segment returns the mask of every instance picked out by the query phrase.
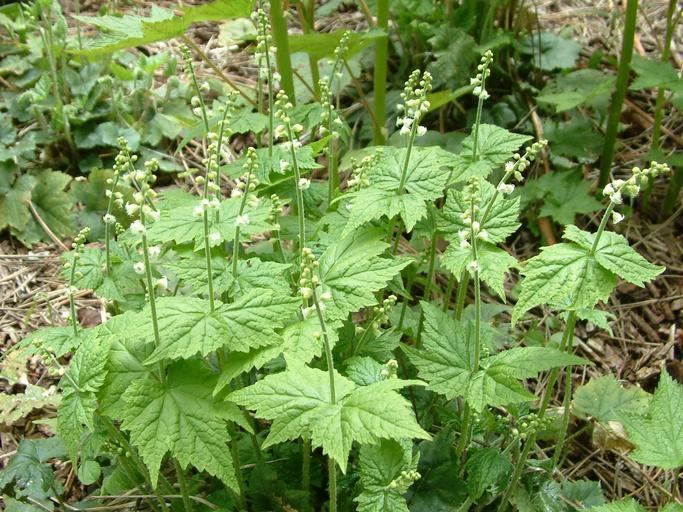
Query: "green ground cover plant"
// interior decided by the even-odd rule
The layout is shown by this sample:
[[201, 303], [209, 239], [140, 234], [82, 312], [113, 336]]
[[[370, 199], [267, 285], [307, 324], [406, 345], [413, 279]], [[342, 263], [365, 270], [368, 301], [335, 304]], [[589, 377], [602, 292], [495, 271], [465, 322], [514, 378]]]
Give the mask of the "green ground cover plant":
[[[640, 255], [618, 231], [629, 205], [656, 180], [671, 174], [669, 165], [655, 161], [609, 180], [599, 194], [591, 194], [577, 165], [596, 161], [600, 151], [584, 147], [578, 154], [563, 137], [587, 129], [578, 116], [547, 122], [546, 139], [498, 122], [487, 106], [498, 67], [495, 53], [507, 51], [506, 36], [482, 48], [471, 39], [473, 77], [443, 76], [431, 71], [446, 68], [446, 53], [409, 74], [392, 107], [390, 131], [381, 107], [364, 109], [366, 134], [358, 138], [340, 98], [353, 87], [351, 61], [375, 43], [386, 61], [387, 36], [339, 33], [319, 58], [310, 53], [311, 101], [299, 103], [288, 48], [301, 43], [288, 35], [280, 3], [271, 0], [269, 13], [258, 7], [252, 14], [259, 91], [253, 99], [245, 90], [209, 84], [197, 76], [191, 47], [183, 46], [181, 64], [188, 82], [140, 94], [140, 104], [117, 112], [116, 90], [134, 92], [159, 69], [173, 76], [176, 60], [163, 54], [132, 60], [129, 53], [114, 53], [106, 65], [120, 73], [116, 87], [86, 106], [109, 105], [81, 137], [67, 113], [76, 101], [85, 101], [105, 78], [93, 71], [91, 88], [52, 106], [48, 142], [68, 152], [116, 144], [111, 169], [90, 173], [80, 192], [94, 207], [85, 209], [71, 250], [62, 255], [62, 275], [69, 288], [69, 325], [46, 327], [29, 334], [15, 349], [62, 373], [55, 438], [23, 441], [0, 475], [0, 491], [8, 511], [71, 509], [49, 462], [66, 459], [87, 491], [76, 509], [93, 509], [99, 497], [134, 492], [141, 510], [312, 510], [377, 512], [483, 510], [617, 511], [642, 509], [634, 499], [606, 504], [599, 482], [558, 478], [574, 416], [606, 425], [623, 424], [634, 462], [678, 472], [683, 465], [683, 388], [663, 369], [655, 393], [624, 387], [609, 374], [575, 389], [574, 371], [592, 362], [575, 354], [575, 328], [581, 321], [607, 327], [605, 304], [621, 280], [642, 288], [665, 270]], [[239, 17], [251, 13], [251, 2], [220, 0], [185, 9], [182, 17], [156, 6], [148, 16], [76, 18], [103, 30], [95, 39], [80, 38], [68, 48], [76, 60], [182, 35], [192, 22]], [[40, 186], [62, 192], [71, 178], [66, 173], [27, 173], [13, 156], [8, 167], [5, 226], [27, 243], [38, 241], [25, 235], [30, 212], [9, 204], [40, 205]], [[570, 70], [535, 91], [538, 100], [561, 112], [584, 106], [603, 122], [611, 81], [587, 71], [589, 81]], [[537, 248], [536, 255], [519, 262], [506, 244], [522, 227], [522, 206], [563, 226], [561, 243]], [[471, 95], [473, 110], [467, 132], [455, 145], [438, 143], [427, 126], [443, 113], [434, 109], [440, 91], [452, 100]], [[194, 139], [200, 148], [202, 160], [176, 174], [182, 187], [155, 187], [173, 153]], [[528, 66], [552, 72], [545, 57], [571, 69], [577, 57], [549, 35], [543, 38], [541, 54], [527, 47]], [[78, 322], [75, 296], [84, 289], [106, 302], [107, 321], [87, 329]], [[543, 158], [552, 158], [563, 171], [526, 180]], [[387, 27], [387, 2], [377, 1], [379, 31]], [[65, 57], [48, 88], [70, 74]], [[527, 329], [542, 326], [548, 333], [539, 340], [524, 336]], [[71, 200], [57, 196], [62, 215], [71, 216]], [[576, 216], [598, 214], [597, 230]], [[677, 511], [674, 477], [668, 512]], [[176, 141], [165, 150], [149, 151], [165, 139]], [[313, 19], [314, 4], [305, 6], [303, 19]], [[158, 100], [164, 114], [145, 110]], [[559, 389], [562, 407], [550, 406]], [[248, 141], [237, 152], [232, 141]], [[28, 87], [34, 96], [41, 80]], [[373, 87], [384, 89], [385, 75]], [[36, 103], [36, 115], [49, 107]]]

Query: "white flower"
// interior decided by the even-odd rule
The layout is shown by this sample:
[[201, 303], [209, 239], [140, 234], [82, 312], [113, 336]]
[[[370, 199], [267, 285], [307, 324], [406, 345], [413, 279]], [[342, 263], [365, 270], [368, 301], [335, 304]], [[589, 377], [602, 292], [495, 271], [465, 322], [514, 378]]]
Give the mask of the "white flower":
[[160, 211], [158, 210], [151, 210], [149, 213], [149, 217], [154, 221], [158, 221], [160, 218]]
[[332, 299], [332, 293], [328, 291], [323, 293], [322, 293], [320, 297], [322, 301], [327, 301]]
[[509, 161], [505, 163], [505, 172], [508, 173], [513, 171], [514, 167], [514, 162]]
[[298, 188], [301, 190], [305, 190], [309, 188], [312, 181], [306, 178], [300, 178], [298, 184]]
[[508, 184], [502, 183], [498, 185], [497, 189], [500, 194], [506, 195], [511, 194], [514, 190], [516, 185], [512, 184]]
[[220, 201], [216, 198], [214, 198], [210, 200], [208, 204], [208, 208], [212, 210], [218, 210], [220, 207]]
[[468, 269], [472, 272], [476, 272], [479, 270], [479, 266], [477, 261], [475, 260], [468, 264]]
[[248, 225], [250, 221], [249, 218], [248, 214], [238, 215], [235, 221], [235, 225], [239, 227], [240, 226], [244, 226]]
[[427, 132], [427, 128], [423, 126], [418, 126], [417, 129], [417, 136], [422, 136]]
[[153, 259], [157, 258], [160, 254], [161, 250], [161, 246], [157, 245], [155, 246], [150, 246], [148, 249], [149, 256]]
[[473, 221], [471, 227], [472, 225], [472, 230], [474, 233], [478, 233], [480, 229], [480, 223], [477, 221]]
[[616, 211], [613, 211], [612, 214], [612, 221], [614, 224], [618, 224], [619, 223], [624, 219], [624, 215]]
[[140, 236], [144, 234], [145, 232], [145, 227], [141, 221], [139, 220], [135, 220], [130, 226], [130, 231], [135, 235]]
[[481, 230], [476, 237], [484, 241], [488, 241], [489, 237], [489, 233], [485, 230]]
[[312, 307], [307, 307], [305, 308], [301, 308], [301, 312], [304, 319], [308, 318], [308, 317], [312, 312], [314, 308]]
[[131, 217], [137, 213], [140, 208], [141, 207], [134, 203], [126, 203], [126, 213], [127, 213], [129, 217]]
[[220, 233], [216, 231], [212, 231], [208, 236], [208, 239], [211, 246], [214, 246], [221, 242], [221, 237]]
[[243, 191], [237, 188], [233, 188], [231, 192], [231, 198], [241, 197], [243, 195]]
[[143, 275], [145, 272], [145, 266], [143, 262], [138, 262], [134, 264], [134, 271], [139, 275]]
[[104, 223], [110, 225], [115, 223], [116, 222], [116, 218], [111, 214], [105, 214], [103, 218]]
[[108, 189], [106, 190], [105, 191], [105, 195], [108, 199], [109, 198], [112, 196], [112, 191]]
[[200, 218], [202, 217], [204, 213], [204, 209], [202, 205], [198, 205], [193, 208], [193, 216], [195, 217]]
[[467, 249], [471, 247], [471, 246], [468, 240], [464, 239], [462, 239], [459, 245], [461, 249]]
[[613, 193], [610, 197], [610, 201], [615, 204], [620, 204], [623, 202], [621, 193], [622, 192], [618, 191]]
[[304, 299], [310, 299], [312, 296], [312, 289], [308, 287], [301, 287], [300, 289], [300, 293]]
[[609, 183], [604, 187], [603, 191], [603, 195], [606, 196], [610, 197], [611, 196], [614, 194], [614, 186], [611, 184], [613, 183]]
[[281, 79], [281, 75], [277, 72], [273, 72], [272, 77], [274, 81], [280, 81]]
[[289, 169], [290, 165], [286, 160], [282, 159], [281, 159], [279, 163], [279, 166], [280, 172], [285, 172]]
[[156, 285], [158, 289], [164, 290], [168, 289], [169, 283], [168, 279], [166, 276], [162, 276], [161, 278], [157, 280]]

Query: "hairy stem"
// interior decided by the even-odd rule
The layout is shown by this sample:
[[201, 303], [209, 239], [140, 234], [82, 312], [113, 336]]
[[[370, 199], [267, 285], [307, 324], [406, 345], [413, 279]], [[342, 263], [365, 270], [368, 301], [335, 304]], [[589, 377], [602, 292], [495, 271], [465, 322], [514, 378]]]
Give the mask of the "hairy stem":
[[[320, 325], [328, 371], [329, 378], [330, 400], [330, 404], [336, 404], [336, 399], [335, 374], [333, 355], [325, 321], [315, 287], [314, 285], [312, 288], [312, 300]], [[337, 512], [337, 500], [336, 467], [333, 457], [328, 457], [328, 464], [329, 506], [329, 512]]]
[[[110, 235], [110, 224], [107, 222], [105, 222], [105, 254], [106, 258], [105, 275], [110, 275], [111, 269]], [[114, 194], [119, 180], [119, 172], [117, 171], [114, 176], [112, 185], [111, 190], [111, 194], [108, 199], [108, 203], [105, 217], [110, 216], [113, 209]]]
[[182, 498], [184, 508], [186, 512], [193, 512], [193, 507], [192, 502], [189, 497], [186, 480], [185, 477], [184, 472], [178, 461], [174, 459], [173, 462], [177, 480]]

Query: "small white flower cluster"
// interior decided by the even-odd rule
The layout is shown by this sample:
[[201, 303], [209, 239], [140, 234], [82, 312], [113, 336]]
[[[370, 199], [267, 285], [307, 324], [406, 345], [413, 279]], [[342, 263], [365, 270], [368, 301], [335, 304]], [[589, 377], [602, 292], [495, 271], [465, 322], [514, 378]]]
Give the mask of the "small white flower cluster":
[[430, 103], [427, 99], [427, 95], [432, 91], [432, 77], [430, 73], [426, 71], [421, 74], [419, 70], [415, 70], [411, 74], [408, 80], [405, 84], [401, 97], [404, 103], [397, 106], [399, 112], [403, 114], [397, 118], [397, 126], [401, 126], [400, 133], [403, 135], [409, 135], [413, 133], [417, 136], [423, 136], [426, 132], [426, 127], [418, 125], [421, 118], [429, 111]]
[[282, 139], [287, 142], [282, 145], [289, 149], [289, 143], [296, 149], [302, 148], [302, 143], [298, 138], [304, 130], [303, 126], [297, 123], [292, 125], [289, 113], [293, 108], [293, 106], [284, 90], [280, 90], [277, 95], [274, 105], [275, 113], [275, 117], [282, 122], [274, 129], [274, 137], [277, 139]]
[[[661, 174], [668, 174], [671, 170], [667, 164], [660, 163], [653, 161], [648, 168], [642, 169], [638, 167], [633, 167], [631, 176], [627, 180], [619, 179], [614, 180], [606, 185], [603, 190], [603, 195], [608, 198], [614, 207], [623, 203], [623, 196], [634, 197], [638, 195], [642, 187], [645, 186]], [[625, 218], [620, 212], [612, 211], [612, 220], [615, 225], [620, 222]]]
[[320, 99], [324, 102], [321, 114], [321, 121], [319, 131], [319, 136], [323, 137], [330, 133], [332, 139], [339, 139], [341, 136], [341, 130], [344, 126], [344, 122], [336, 109], [334, 108], [332, 94], [329, 88], [329, 84], [326, 80], [322, 79], [319, 81]]
[[256, 46], [254, 57], [259, 68], [259, 77], [262, 81], [271, 79], [275, 82], [280, 82], [280, 77], [278, 73], [272, 73], [271, 63], [277, 51], [276, 47], [272, 45], [271, 27], [267, 15], [263, 9], [259, 9], [252, 14], [252, 20], [255, 24], [257, 29]]
[[397, 302], [397, 297], [392, 294], [382, 301], [382, 303], [372, 308], [371, 313], [372, 320], [371, 327], [376, 336], [380, 334], [382, 326], [386, 325], [389, 321], [389, 314]]
[[283, 202], [277, 194], [272, 194], [270, 197], [271, 203], [271, 207], [270, 212], [268, 216], [267, 221], [272, 227], [272, 231], [280, 231], [280, 226], [278, 220], [282, 211], [283, 206]]
[[491, 73], [489, 67], [493, 57], [491, 50], [485, 51], [477, 68], [479, 73], [474, 78], [470, 79], [470, 85], [474, 85], [473, 94], [483, 100], [489, 99], [489, 95], [485, 88], [486, 77], [487, 79]]
[[504, 168], [505, 174], [496, 188], [501, 195], [510, 195], [514, 190], [516, 185], [507, 183], [508, 179], [513, 175], [517, 182], [522, 182], [524, 178], [522, 173], [527, 169], [541, 151], [547, 146], [548, 142], [544, 139], [540, 139], [527, 148], [524, 154], [514, 153], [512, 161], [507, 161]]
[[347, 181], [347, 186], [349, 190], [360, 189], [370, 186], [370, 182], [368, 176], [372, 169], [377, 166], [383, 153], [383, 149], [377, 149], [372, 153], [374, 154], [363, 157], [360, 162], [353, 158], [351, 160], [351, 176]]
[[382, 368], [380, 372], [380, 377], [381, 375], [382, 380], [388, 380], [397, 378], [398, 363], [395, 359], [391, 359], [385, 363]]
[[146, 161], [142, 170], [134, 168], [134, 164], [137, 160], [137, 155], [130, 155], [127, 145], [123, 140], [121, 143], [121, 152], [128, 164], [129, 168], [129, 172], [123, 175], [122, 179], [127, 182], [137, 191], [133, 193], [133, 202], [129, 202], [125, 204], [125, 210], [128, 216], [134, 219], [129, 228], [132, 234], [141, 237], [146, 232], [145, 223], [149, 221], [157, 221], [160, 217], [160, 213], [154, 206], [154, 201], [157, 196], [156, 192], [152, 189], [151, 185], [156, 179], [154, 172], [159, 169], [159, 164], [157, 160], [153, 159]]
[[235, 227], [241, 227], [249, 225], [250, 221], [248, 213], [244, 213], [244, 209], [247, 204], [252, 208], [257, 207], [260, 201], [255, 192], [255, 190], [259, 184], [256, 174], [258, 167], [258, 159], [256, 151], [252, 146], [247, 151], [246, 161], [242, 168], [246, 171], [241, 177], [235, 181], [235, 186], [231, 192], [231, 197], [242, 197], [238, 214], [235, 221]]
[[404, 492], [416, 481], [421, 478], [421, 474], [418, 471], [410, 469], [412, 470], [407, 470], [401, 471], [400, 475], [390, 482], [387, 487], [392, 490], [396, 490]]
[[[301, 272], [299, 283], [299, 293], [307, 303], [310, 299], [317, 298], [320, 309], [324, 311], [326, 307], [324, 303], [333, 299], [332, 294], [328, 291], [316, 294], [316, 291], [320, 285], [320, 279], [316, 274], [319, 264], [311, 249], [304, 247], [302, 250], [302, 260], [300, 264]], [[307, 307], [302, 308], [302, 314], [305, 319], [317, 310], [315, 304]]]

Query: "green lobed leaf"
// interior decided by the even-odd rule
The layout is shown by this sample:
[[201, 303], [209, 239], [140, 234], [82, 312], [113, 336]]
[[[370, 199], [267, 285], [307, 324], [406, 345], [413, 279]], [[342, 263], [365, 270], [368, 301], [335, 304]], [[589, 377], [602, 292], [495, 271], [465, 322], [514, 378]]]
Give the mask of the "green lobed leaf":
[[57, 427], [72, 460], [76, 460], [78, 455], [81, 437], [85, 430], [94, 431], [94, 416], [98, 405], [97, 395], [105, 380], [110, 347], [109, 342], [96, 336], [91, 336], [87, 343], [82, 344], [76, 352], [67, 371], [61, 381], [61, 386], [63, 390], [63, 398], [58, 413]]
[[[527, 391], [519, 380], [536, 376], [541, 371], [573, 364], [588, 364], [586, 360], [551, 348], [541, 347], [516, 347], [491, 356], [481, 356], [479, 370], [474, 371], [474, 355], [475, 331], [473, 322], [455, 320], [430, 303], [422, 302], [424, 316], [423, 351], [406, 346], [401, 346], [418, 370], [419, 376], [429, 383], [428, 388], [451, 399], [462, 395], [475, 411], [482, 411], [486, 405], [496, 406], [534, 400], [535, 396]], [[491, 331], [482, 328], [481, 337], [482, 347], [489, 347]]]
[[[144, 364], [151, 364], [167, 359], [190, 358], [197, 354], [205, 356], [220, 347], [226, 347], [232, 350], [246, 352], [255, 347], [271, 345], [280, 338], [275, 329], [283, 326], [285, 321], [296, 311], [299, 301], [296, 297], [292, 297], [262, 290], [256, 290], [229, 304], [223, 304], [216, 300], [215, 310], [211, 313], [209, 300], [187, 297], [163, 297], [157, 300], [158, 325], [161, 343], [146, 360]], [[148, 340], [153, 339], [153, 327], [151, 319], [146, 318], [143, 329]]]
[[662, 371], [658, 386], [644, 414], [625, 413], [620, 416], [625, 425], [631, 441], [638, 447], [629, 456], [637, 462], [665, 469], [674, 469], [683, 466], [683, 387], [672, 379], [666, 371]]
[[[404, 472], [417, 471], [419, 454], [413, 455], [412, 443], [407, 441], [383, 440], [375, 445], [363, 445], [360, 450], [360, 478], [362, 489], [361, 494], [353, 499], [358, 503], [358, 512], [408, 512], [409, 510], [404, 496], [408, 487], [401, 476]], [[400, 481], [404, 485], [397, 485]]]
[[560, 309], [590, 309], [599, 301], [607, 299], [617, 283], [613, 274], [597, 263], [589, 254], [588, 250], [575, 244], [560, 243], [555, 245], [542, 248], [540, 254], [528, 260], [522, 268], [523, 279], [520, 294], [512, 314], [512, 324], [516, 323], [526, 311], [543, 304]]
[[130, 432], [131, 443], [138, 448], [142, 458], [149, 470], [152, 484], [156, 488], [161, 463], [165, 454], [169, 452], [185, 467], [189, 464], [218, 478], [235, 492], [238, 488], [230, 451], [225, 443], [229, 438], [227, 432], [224, 405], [213, 398], [212, 394], [216, 383], [215, 377], [205, 369], [201, 361], [178, 362], [170, 368], [163, 383], [154, 376], [144, 377], [133, 382], [123, 395], [123, 400], [127, 405], [123, 412], [122, 428]]
[[[492, 244], [484, 242], [477, 242], [477, 262], [479, 269], [479, 277], [505, 302], [504, 279], [510, 269], [517, 266], [517, 259], [504, 250]], [[442, 264], [458, 279], [472, 261], [472, 252], [471, 247], [462, 247], [452, 242], [442, 256]]]
[[26, 496], [41, 500], [50, 497], [55, 497], [55, 489], [58, 493], [61, 488], [48, 461], [55, 458], [60, 459], [67, 455], [62, 440], [58, 437], [36, 439], [22, 439], [15, 453], [9, 460], [6, 467], [0, 471], [0, 491], [11, 484], [14, 486], [14, 495], [18, 498]]
[[513, 467], [508, 458], [498, 450], [492, 447], [488, 447], [475, 450], [468, 458], [466, 463], [467, 473], [467, 485], [470, 498], [476, 502], [484, 493], [487, 489], [504, 481], [512, 471]]
[[646, 409], [651, 396], [639, 387], [623, 388], [612, 375], [608, 374], [591, 380], [586, 384], [578, 388], [575, 392], [572, 405], [576, 414], [581, 417], [592, 417], [601, 422], [620, 421], [623, 414], [628, 413], [637, 414]]
[[449, 183], [462, 182], [473, 176], [479, 176], [483, 178], [512, 158], [516, 150], [526, 142], [531, 140], [531, 136], [514, 133], [494, 125], [482, 123], [479, 128], [477, 140], [477, 158], [475, 162], [472, 157], [474, 150], [474, 134], [471, 134], [463, 140], [461, 153], [455, 157], [453, 171]]
[[255, 410], [258, 417], [273, 421], [270, 432], [263, 446], [265, 448], [272, 445], [304, 436], [310, 436], [313, 447], [319, 447], [339, 464], [342, 472], [346, 472], [348, 457], [353, 441], [363, 444], [377, 444], [381, 439], [430, 438], [416, 423], [410, 404], [395, 390], [412, 385], [421, 385], [421, 381], [411, 381], [395, 379], [381, 381], [365, 387], [358, 387], [347, 378], [335, 373], [336, 403], [332, 403], [328, 373], [301, 365], [295, 364], [287, 371], [267, 377], [253, 385], [234, 392], [228, 396], [229, 400], [245, 407]]
[[403, 221], [408, 232], [412, 231], [417, 221], [425, 217], [427, 213], [427, 203], [440, 198], [449, 176], [453, 154], [438, 147], [414, 147], [410, 154], [403, 191], [399, 194], [402, 171], [407, 153], [407, 148], [384, 147], [379, 163], [367, 175], [371, 185], [352, 195], [352, 212], [341, 236], [346, 236], [368, 222], [386, 216], [389, 220], [399, 215]]
[[326, 317], [331, 321], [344, 319], [349, 314], [376, 303], [375, 293], [386, 286], [389, 281], [411, 262], [408, 261], [381, 257], [389, 245], [380, 240], [383, 235], [381, 231], [366, 229], [357, 231], [348, 237], [342, 238], [328, 247], [320, 258], [319, 274], [324, 290], [331, 292], [332, 298], [327, 305]]
[[603, 505], [591, 508], [592, 512], [644, 512], [645, 508], [632, 498], [628, 498], [623, 500], [613, 502]]
[[[475, 215], [475, 220], [480, 223], [480, 227], [487, 233], [489, 243], [502, 243], [521, 226], [518, 219], [520, 201], [519, 197], [511, 198], [506, 198], [499, 194], [495, 200], [489, 214], [484, 222], [483, 217], [485, 213], [483, 205], [487, 205], [496, 192], [495, 187], [485, 180], [479, 180], [480, 188], [480, 209]], [[438, 228], [446, 234], [446, 239], [452, 244], [458, 244], [460, 240], [458, 236], [459, 232], [464, 230], [469, 232], [470, 226], [461, 217], [472, 208], [463, 190], [450, 190], [441, 215], [437, 221]]]
[[248, 16], [251, 11], [253, 2], [249, 0], [216, 0], [200, 5], [182, 8], [182, 15], [177, 15], [172, 11], [153, 5], [150, 15], [146, 17], [131, 15], [125, 15], [118, 17], [109, 15], [100, 17], [80, 16], [73, 16], [82, 22], [93, 25], [103, 31], [98, 37], [84, 41], [82, 49], [72, 49], [71, 52], [92, 56], [113, 52], [117, 50], [138, 46], [182, 36], [187, 28], [194, 23], [202, 21], [219, 20]]
[[[605, 230], [602, 234], [595, 251], [595, 259], [601, 266], [625, 280], [642, 288], [646, 282], [649, 282], [666, 269], [664, 267], [653, 265], [631, 248], [626, 239], [622, 235]], [[576, 226], [570, 225], [565, 228], [564, 238], [571, 240], [589, 251], [595, 242], [596, 234], [580, 230]]]
[[593, 69], [580, 69], [564, 75], [561, 74], [549, 81], [536, 99], [540, 103], [553, 105], [558, 113], [572, 109], [584, 104], [600, 110], [605, 110], [610, 100], [615, 81], [614, 75]]

